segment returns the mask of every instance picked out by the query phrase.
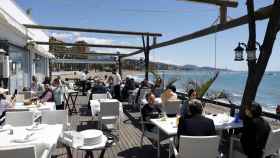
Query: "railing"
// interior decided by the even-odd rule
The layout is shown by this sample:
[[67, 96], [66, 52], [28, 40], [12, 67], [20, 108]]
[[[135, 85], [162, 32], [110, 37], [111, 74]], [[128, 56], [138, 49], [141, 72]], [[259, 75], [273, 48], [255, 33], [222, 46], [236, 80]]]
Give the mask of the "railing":
[[[235, 109], [239, 109], [241, 107], [235, 104], [228, 104], [216, 101], [203, 98], [198, 99], [202, 101], [205, 103], [209, 103], [214, 104], [220, 106], [226, 107], [232, 109], [230, 110], [231, 116], [234, 116], [235, 112]], [[263, 111], [262, 115], [269, 118], [275, 119], [279, 119], [280, 117], [279, 115], [272, 113]], [[183, 100], [186, 100], [187, 99], [186, 95], [187, 96], [185, 93], [177, 92], [179, 98]]]

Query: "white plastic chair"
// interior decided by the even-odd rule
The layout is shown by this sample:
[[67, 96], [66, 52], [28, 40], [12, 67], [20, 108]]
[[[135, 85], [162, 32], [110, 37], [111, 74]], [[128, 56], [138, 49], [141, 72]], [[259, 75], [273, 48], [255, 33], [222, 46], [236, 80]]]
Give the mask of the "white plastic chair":
[[53, 111], [42, 111], [42, 123], [45, 124], [63, 124], [63, 129], [66, 130], [67, 130], [70, 125], [70, 123], [68, 121], [68, 114], [67, 110], [55, 110]]
[[[272, 130], [269, 135], [265, 146], [263, 154], [263, 158], [267, 157], [265, 156], [275, 155], [275, 154], [279, 156], [280, 142], [280, 129], [276, 129], [278, 130]], [[230, 158], [246, 158], [246, 156], [242, 151], [236, 150], [234, 147], [236, 142], [240, 144], [240, 139], [235, 137], [231, 137], [230, 146]]]
[[166, 105], [163, 105], [163, 109], [167, 115], [171, 115], [176, 114], [180, 111], [181, 102], [183, 101], [179, 100], [171, 100], [173, 101], [168, 101], [164, 104]]
[[3, 158], [48, 158], [50, 153], [49, 154], [49, 150], [45, 149], [42, 153], [41, 155], [37, 155], [35, 146], [31, 145], [32, 146], [28, 145], [29, 146], [18, 146], [14, 148], [1, 148], [0, 151], [0, 157]]
[[[119, 130], [119, 125], [120, 121], [119, 116], [119, 108], [120, 104], [119, 101], [115, 100], [117, 101], [101, 101], [100, 104], [100, 113], [98, 114], [99, 126], [99, 127], [102, 131], [102, 125], [104, 125], [109, 129], [114, 129]], [[117, 126], [114, 126], [115, 125]]]
[[6, 124], [8, 124], [14, 126], [29, 126], [33, 124], [33, 112], [27, 111], [19, 111], [17, 112], [6, 112]]
[[139, 107], [140, 111], [141, 109], [145, 103], [144, 104], [143, 100], [146, 100], [146, 95], [151, 92], [151, 89], [145, 88], [138, 90], [140, 91], [139, 94], [140, 92], [137, 103]]
[[179, 147], [179, 152], [178, 152], [172, 139], [170, 139], [170, 146], [176, 158], [180, 157], [181, 158], [217, 158], [219, 154], [218, 150], [220, 138], [219, 136], [180, 136]]

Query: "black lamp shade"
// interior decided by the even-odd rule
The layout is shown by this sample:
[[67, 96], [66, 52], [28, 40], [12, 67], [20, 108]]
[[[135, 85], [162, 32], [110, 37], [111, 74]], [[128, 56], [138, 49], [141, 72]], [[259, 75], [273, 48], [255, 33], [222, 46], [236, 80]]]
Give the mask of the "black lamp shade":
[[235, 53], [235, 59], [233, 60], [238, 61], [243, 61], [244, 60], [243, 55], [244, 50], [240, 45], [240, 44], [234, 49]]
[[247, 60], [250, 61], [255, 61], [256, 59], [256, 53], [257, 49], [256, 48], [251, 50], [246, 49], [247, 56]]

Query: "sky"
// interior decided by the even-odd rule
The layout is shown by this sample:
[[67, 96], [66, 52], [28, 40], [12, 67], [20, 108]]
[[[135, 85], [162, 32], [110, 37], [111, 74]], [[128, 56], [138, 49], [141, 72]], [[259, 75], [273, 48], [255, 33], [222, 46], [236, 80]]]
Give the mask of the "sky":
[[[31, 8], [34, 21], [41, 25], [52, 25], [78, 27], [101, 29], [125, 30], [147, 32], [156, 32], [164, 34], [156, 41], [160, 42], [168, 40], [197, 31], [212, 25], [219, 15], [219, 8], [215, 6], [183, 1], [173, 0], [78, 0], [15, 0], [19, 6], [25, 9]], [[217, 67], [247, 71], [247, 65], [246, 61], [238, 62], [234, 60], [234, 50], [239, 42], [243, 42], [247, 43], [248, 37], [248, 25], [244, 25], [239, 27], [178, 44], [157, 49], [151, 51], [151, 60], [164, 62], [179, 65], [191, 64], [201, 66], [210, 66], [214, 67], [215, 55], [215, 44], [216, 46], [216, 55]], [[52, 32], [47, 33], [67, 42], [72, 42], [78, 40], [84, 40], [92, 44], [112, 44], [135, 45], [142, 46], [141, 38], [133, 36], [107, 35], [70, 32]], [[280, 71], [280, 64], [279, 59], [280, 55], [279, 34], [274, 45], [273, 52], [268, 65], [267, 70]], [[229, 18], [236, 18], [246, 14], [246, 7], [245, 0], [239, 0], [239, 6], [236, 8], [228, 8], [228, 14]], [[257, 42], [262, 43], [266, 29], [267, 24], [267, 20], [257, 22]], [[255, 0], [255, 9], [272, 4], [272, 0]], [[125, 53], [133, 52], [133, 50], [99, 49], [94, 49], [99, 52], [114, 52], [118, 51]], [[133, 58], [140, 58], [139, 54]]]

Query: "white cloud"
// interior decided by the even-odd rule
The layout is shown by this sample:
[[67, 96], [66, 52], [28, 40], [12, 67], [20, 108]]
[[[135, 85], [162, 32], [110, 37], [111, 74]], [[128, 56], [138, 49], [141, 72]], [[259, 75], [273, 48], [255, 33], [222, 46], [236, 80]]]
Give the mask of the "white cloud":
[[86, 37], [80, 36], [76, 38], [76, 41], [82, 41], [82, 40], [88, 43], [93, 44], [112, 44], [113, 41], [111, 40], [100, 38], [90, 37]]
[[51, 33], [51, 35], [52, 36], [60, 40], [66, 41], [71, 40], [75, 39], [74, 38], [74, 37], [73, 33], [60, 33], [55, 32]]

